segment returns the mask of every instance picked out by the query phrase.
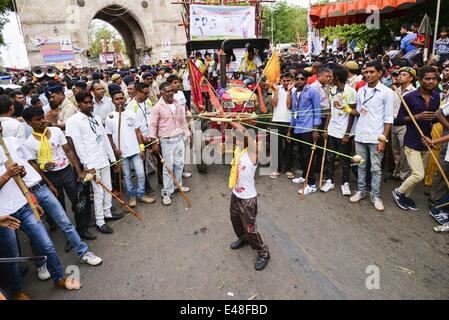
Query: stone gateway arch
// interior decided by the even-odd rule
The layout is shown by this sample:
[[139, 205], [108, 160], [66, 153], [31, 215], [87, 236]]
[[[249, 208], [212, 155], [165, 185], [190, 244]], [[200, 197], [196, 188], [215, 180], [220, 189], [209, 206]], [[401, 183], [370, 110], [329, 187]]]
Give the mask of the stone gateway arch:
[[89, 38], [88, 31], [92, 20], [99, 19], [109, 23], [116, 28], [123, 38], [131, 64], [136, 65], [143, 63], [146, 56], [151, 55], [153, 61], [184, 57], [186, 37], [183, 28], [179, 26], [181, 17], [180, 12], [182, 6], [171, 4], [171, 0], [47, 0], [43, 1], [27, 0], [16, 0], [16, 10], [19, 16], [31, 66], [46, 64], [41, 53], [40, 44], [47, 39], [69, 39], [75, 51], [75, 61], [84, 66], [88, 66], [88, 58]]

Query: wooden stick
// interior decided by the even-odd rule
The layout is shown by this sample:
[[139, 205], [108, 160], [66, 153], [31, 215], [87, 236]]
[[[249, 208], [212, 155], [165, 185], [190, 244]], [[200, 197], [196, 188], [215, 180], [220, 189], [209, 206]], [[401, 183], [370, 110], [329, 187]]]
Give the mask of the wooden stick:
[[24, 257], [6, 258], [0, 258], [0, 264], [13, 263], [19, 262], [36, 261], [41, 261], [46, 262], [47, 260], [47, 256], [34, 256], [30, 257]]
[[178, 190], [181, 194], [183, 198], [190, 208], [192, 207], [191, 203], [189, 199], [185, 194], [181, 186], [175, 177], [173, 173], [167, 164], [165, 160], [159, 152], [157, 152], [158, 156], [159, 156], [161, 161], [164, 165], [167, 171], [173, 180]]
[[127, 205], [126, 204], [122, 199], [113, 193], [113, 191], [108, 188], [98, 179], [96, 179], [96, 183], [100, 185], [102, 187], [109, 193], [124, 207], [140, 220], [143, 221], [144, 221], [136, 212]]
[[444, 207], [449, 206], [449, 202], [446, 202], [446, 203], [436, 206], [437, 209], [440, 209]]
[[[16, 183], [22, 192], [31, 208], [37, 221], [41, 221], [40, 215], [34, 202], [31, 194], [20, 175], [17, 175], [13, 177], [13, 178]], [[0, 143], [6, 156], [8, 161], [10, 164], [14, 163], [8, 150], [3, 138], [2, 133], [0, 133]]]
[[321, 165], [320, 176], [319, 186], [320, 188], [322, 187], [323, 177], [325, 162], [326, 153], [327, 147], [328, 138], [327, 137], [324, 141], [324, 149], [322, 157], [322, 161]]
[[305, 180], [304, 182], [302, 191], [300, 195], [301, 200], [305, 199], [304, 198], [305, 188], [307, 187], [308, 183], [308, 179], [311, 167], [311, 166], [313, 159], [316, 148], [316, 142], [315, 142], [312, 147], [311, 155], [310, 158], [306, 175]]
[[[425, 136], [423, 132], [419, 126], [411, 111], [409, 107], [398, 90], [396, 86], [393, 86], [393, 88], [396, 93], [399, 97], [401, 101], [413, 123], [415, 127], [423, 139], [424, 135]], [[440, 162], [432, 151], [432, 149], [425, 139], [424, 141], [426, 146], [431, 156], [435, 162], [447, 186], [449, 189], [449, 181], [444, 171], [441, 166]]]

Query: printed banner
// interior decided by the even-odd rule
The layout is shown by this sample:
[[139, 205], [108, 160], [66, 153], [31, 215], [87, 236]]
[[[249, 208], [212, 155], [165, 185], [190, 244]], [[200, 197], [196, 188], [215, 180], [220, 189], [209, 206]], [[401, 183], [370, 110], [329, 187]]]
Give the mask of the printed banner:
[[40, 51], [43, 58], [45, 64], [50, 65], [61, 66], [65, 66], [70, 64], [74, 64], [75, 59], [72, 46], [71, 40], [69, 36], [66, 36], [58, 38], [47, 38], [45, 42], [40, 45]]
[[251, 6], [240, 7], [240, 6], [190, 5], [190, 33], [192, 40], [207, 39], [226, 39], [251, 38], [255, 38], [255, 7]]

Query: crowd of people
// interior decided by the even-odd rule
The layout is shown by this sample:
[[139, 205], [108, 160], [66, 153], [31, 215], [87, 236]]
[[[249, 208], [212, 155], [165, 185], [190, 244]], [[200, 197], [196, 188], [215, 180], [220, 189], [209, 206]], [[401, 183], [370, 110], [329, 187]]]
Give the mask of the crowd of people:
[[[95, 240], [98, 236], [89, 229], [94, 226], [101, 235], [114, 233], [108, 221], [121, 219], [125, 216], [113, 207], [112, 196], [120, 196], [122, 176], [128, 206], [134, 208], [139, 203], [156, 206], [156, 187], [150, 184], [150, 174], [157, 173], [162, 205], [169, 206], [177, 191], [186, 192], [191, 190], [183, 182], [192, 175], [185, 167], [186, 150], [191, 147], [192, 123], [194, 112], [188, 63], [188, 59], [118, 70], [90, 68], [63, 70], [54, 78], [36, 78], [30, 71], [15, 75], [15, 82], [22, 86], [20, 90], [4, 90], [0, 94], [0, 129], [4, 143], [0, 149], [0, 257], [19, 257], [22, 253], [16, 230], [20, 229], [28, 236], [34, 256], [47, 256], [46, 262], [35, 261], [38, 279], [52, 279], [56, 286], [67, 289], [80, 289], [80, 282], [66, 279], [56, 250], [44, 224], [38, 221], [41, 215], [51, 230], [61, 229], [67, 239], [66, 252], [74, 250], [82, 262], [97, 267], [103, 260], [90, 250], [85, 242]], [[254, 124], [279, 135], [278, 149], [269, 151], [278, 154], [277, 168], [271, 175], [272, 179], [286, 178], [299, 185], [299, 193], [308, 196], [318, 191], [329, 192], [340, 182], [342, 196], [349, 197], [349, 203], [357, 203], [369, 196], [376, 211], [385, 211], [382, 196], [382, 178], [396, 180], [397, 188], [387, 198], [403, 210], [419, 210], [411, 192], [423, 181], [429, 196], [430, 213], [443, 227], [443, 231], [449, 231], [448, 207], [443, 206], [449, 201], [448, 187], [445, 175], [449, 174], [449, 157], [447, 150], [449, 123], [449, 47], [447, 28], [443, 27], [437, 45], [437, 55], [425, 62], [418, 58], [422, 44], [409, 26], [403, 26], [399, 49], [390, 46], [383, 54], [368, 52], [355, 52], [346, 47], [311, 58], [303, 55], [281, 57], [281, 73], [279, 83], [270, 84], [263, 73], [264, 65], [256, 50], [248, 46], [239, 65], [231, 52], [226, 59], [228, 76], [242, 81], [243, 86], [260, 85], [264, 108], [257, 113], [267, 113], [263, 118], [256, 118]], [[254, 178], [257, 162], [257, 152], [250, 152], [248, 156], [242, 151], [237, 156], [232, 171], [231, 219], [238, 239], [230, 248], [237, 249], [248, 243], [259, 253], [256, 270], [262, 270], [268, 263], [269, 253], [256, 228], [257, 205]], [[17, 262], [3, 265], [4, 286], [14, 299], [28, 299], [22, 284], [23, 267]], [[197, 68], [219, 92], [218, 54], [197, 52], [193, 60]], [[75, 224], [68, 218], [65, 194], [69, 198]], [[426, 145], [438, 159], [444, 173], [440, 172]], [[246, 135], [245, 125], [233, 123], [233, 127]], [[20, 186], [21, 178], [30, 194], [29, 198]], [[341, 180], [335, 177], [337, 165], [341, 166]], [[324, 157], [323, 179], [319, 178], [323, 153]], [[252, 169], [243, 173], [242, 167]]]

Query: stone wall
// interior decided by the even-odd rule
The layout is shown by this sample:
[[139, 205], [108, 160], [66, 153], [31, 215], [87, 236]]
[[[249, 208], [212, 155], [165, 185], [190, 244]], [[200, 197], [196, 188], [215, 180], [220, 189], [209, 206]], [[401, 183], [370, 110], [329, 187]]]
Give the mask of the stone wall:
[[[171, 43], [171, 57], [185, 57], [185, 44], [186, 40], [183, 27], [177, 26], [181, 23], [180, 5], [171, 4], [172, 0], [44, 0], [17, 0], [17, 9], [21, 22], [30, 63], [32, 66], [44, 63], [38, 47], [34, 46], [30, 40], [40, 35], [52, 37], [64, 35], [70, 35], [74, 46], [85, 49], [89, 48], [88, 37], [89, 25], [94, 18], [101, 16], [103, 20], [111, 23], [123, 36], [128, 49], [138, 62], [143, 58], [145, 50], [153, 48], [152, 58], [159, 60], [164, 55], [162, 43], [167, 41]], [[108, 6], [120, 6], [126, 9], [126, 13], [116, 12]], [[87, 65], [87, 56], [85, 52], [79, 57], [84, 65]]]

